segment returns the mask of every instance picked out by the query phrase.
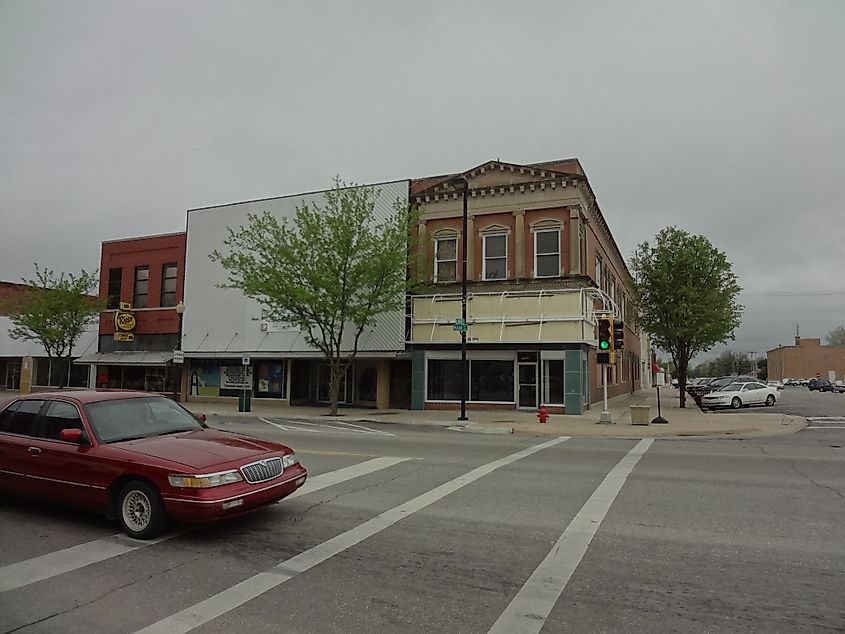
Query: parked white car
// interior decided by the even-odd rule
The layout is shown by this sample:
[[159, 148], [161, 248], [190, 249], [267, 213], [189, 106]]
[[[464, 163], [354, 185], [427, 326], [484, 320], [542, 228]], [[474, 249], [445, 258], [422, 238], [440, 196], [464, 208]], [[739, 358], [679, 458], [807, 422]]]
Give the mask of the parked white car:
[[767, 382], [767, 386], [776, 388], [776, 389], [780, 390], [784, 389], [784, 383], [783, 383], [779, 381], [775, 380], [773, 381], [769, 381]]
[[744, 406], [757, 405], [773, 406], [777, 402], [778, 396], [778, 389], [759, 382], [732, 382], [720, 390], [702, 396], [702, 405], [709, 408], [728, 407], [738, 409]]

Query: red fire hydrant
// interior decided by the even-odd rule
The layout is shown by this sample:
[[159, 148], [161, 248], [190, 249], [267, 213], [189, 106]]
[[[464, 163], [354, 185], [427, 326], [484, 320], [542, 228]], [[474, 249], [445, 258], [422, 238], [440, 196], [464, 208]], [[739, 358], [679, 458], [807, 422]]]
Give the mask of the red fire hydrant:
[[549, 415], [545, 407], [541, 405], [539, 408], [537, 416], [540, 424], [547, 423]]

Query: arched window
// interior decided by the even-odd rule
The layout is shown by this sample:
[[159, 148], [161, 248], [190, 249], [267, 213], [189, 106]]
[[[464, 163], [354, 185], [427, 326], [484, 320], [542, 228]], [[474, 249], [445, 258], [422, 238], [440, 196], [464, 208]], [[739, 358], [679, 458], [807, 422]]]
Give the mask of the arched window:
[[534, 278], [561, 276], [561, 271], [561, 224], [559, 220], [545, 219], [534, 223], [531, 227], [534, 237]]
[[456, 231], [449, 229], [445, 229], [434, 232], [433, 236], [434, 242], [434, 282], [453, 282], [457, 280], [457, 241], [458, 235]]
[[482, 280], [490, 280], [508, 279], [507, 265], [507, 249], [508, 227], [493, 224], [480, 231], [483, 241], [483, 257]]

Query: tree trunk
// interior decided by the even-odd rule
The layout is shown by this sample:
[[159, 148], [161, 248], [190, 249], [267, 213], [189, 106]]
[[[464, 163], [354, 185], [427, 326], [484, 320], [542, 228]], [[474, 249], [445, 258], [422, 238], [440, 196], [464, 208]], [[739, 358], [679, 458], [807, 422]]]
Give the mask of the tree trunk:
[[339, 390], [340, 378], [339, 363], [336, 359], [332, 359], [330, 366], [330, 384], [329, 388], [330, 402], [330, 415], [335, 416], [338, 412]]
[[686, 397], [686, 385], [687, 377], [688, 359], [680, 359], [680, 362], [676, 361], [676, 367], [678, 374], [678, 385], [680, 392], [679, 408], [685, 409]]

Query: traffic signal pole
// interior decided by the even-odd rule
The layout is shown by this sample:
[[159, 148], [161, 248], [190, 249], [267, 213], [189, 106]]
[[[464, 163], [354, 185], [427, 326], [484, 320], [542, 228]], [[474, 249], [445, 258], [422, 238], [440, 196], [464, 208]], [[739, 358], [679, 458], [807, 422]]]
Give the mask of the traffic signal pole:
[[601, 412], [600, 423], [610, 423], [612, 422], [610, 413], [608, 409], [607, 388], [607, 365], [602, 363], [602, 373], [603, 395], [603, 411]]

